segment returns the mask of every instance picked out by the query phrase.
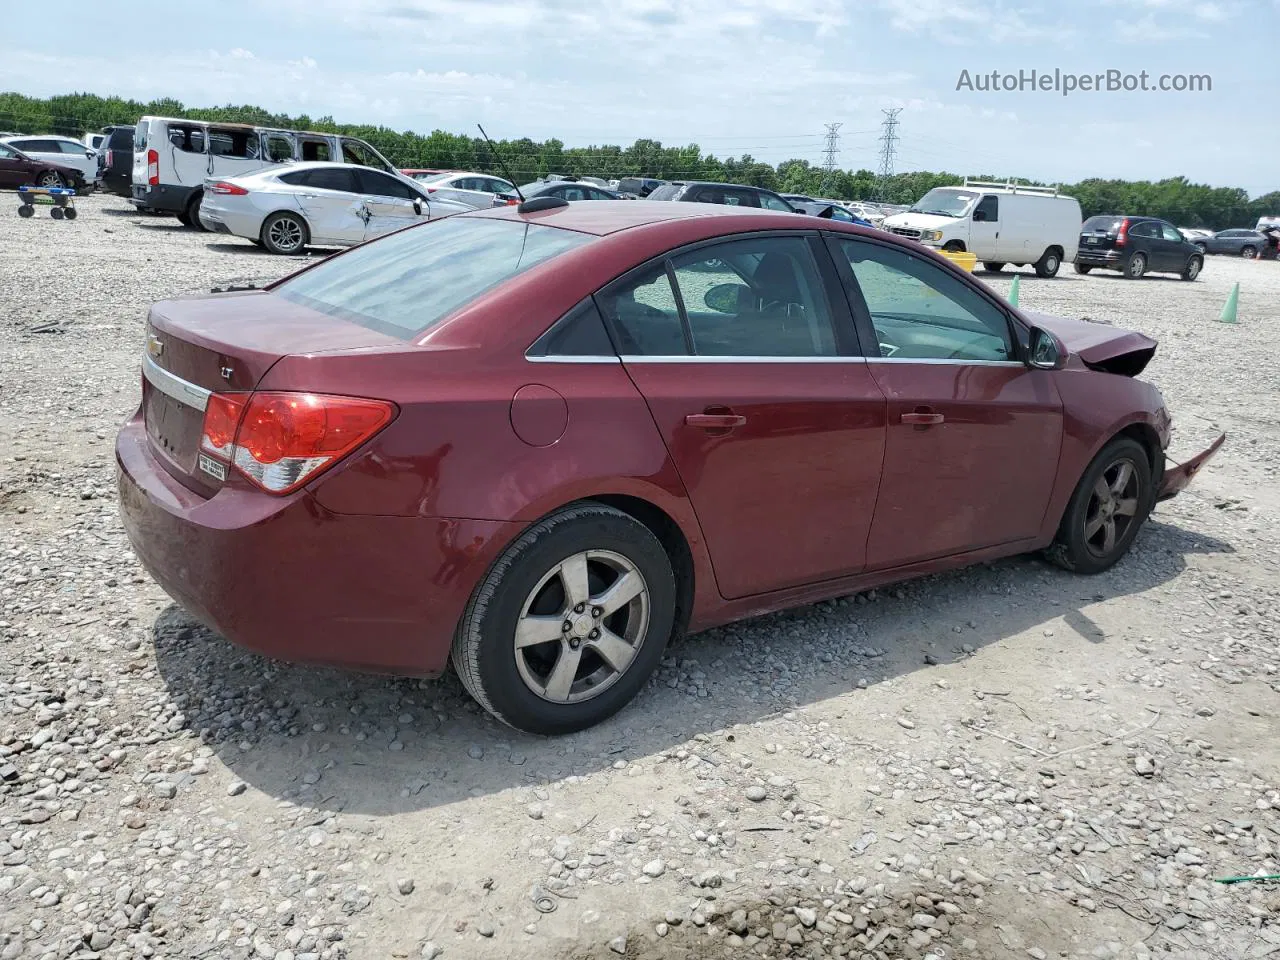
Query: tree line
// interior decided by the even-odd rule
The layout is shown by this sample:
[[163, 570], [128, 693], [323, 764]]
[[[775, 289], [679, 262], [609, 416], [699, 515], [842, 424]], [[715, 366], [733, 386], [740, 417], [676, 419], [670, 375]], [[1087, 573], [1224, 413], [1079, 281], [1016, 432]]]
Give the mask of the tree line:
[[[797, 158], [773, 166], [750, 157], [720, 157], [704, 152], [699, 145], [667, 146], [653, 139], [639, 139], [629, 146], [606, 144], [569, 148], [557, 139], [538, 141], [521, 138], [496, 141], [497, 150], [518, 183], [528, 182], [551, 173], [602, 177], [647, 176], [663, 179], [699, 179], [755, 185], [781, 192], [842, 199], [910, 204], [934, 187], [962, 183], [964, 177], [947, 171], [900, 173], [883, 180], [869, 169], [829, 171]], [[78, 93], [40, 99], [6, 91], [0, 94], [0, 129], [23, 133], [54, 133], [77, 137], [108, 125], [135, 123], [143, 114], [319, 131], [363, 138], [401, 168], [464, 169], [501, 174], [501, 168], [487, 144], [480, 138], [437, 130], [425, 135], [381, 126], [336, 123], [331, 116], [285, 115], [247, 104], [195, 109], [169, 97], [148, 102]], [[1061, 184], [1062, 191], [1079, 199], [1085, 218], [1102, 212], [1158, 216], [1180, 226], [1218, 229], [1253, 225], [1260, 216], [1280, 214], [1280, 190], [1251, 199], [1244, 189], [1192, 183], [1182, 176], [1156, 182], [1090, 178], [1074, 184]], [[1004, 175], [980, 174], [976, 178], [1034, 184], [1038, 182]]]

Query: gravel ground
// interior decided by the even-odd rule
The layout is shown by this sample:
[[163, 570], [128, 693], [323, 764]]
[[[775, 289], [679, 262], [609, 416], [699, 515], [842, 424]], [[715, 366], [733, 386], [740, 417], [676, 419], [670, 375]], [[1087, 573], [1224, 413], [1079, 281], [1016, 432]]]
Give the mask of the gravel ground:
[[[497, 726], [471, 704], [453, 677], [424, 683], [277, 664], [234, 648], [185, 617], [138, 567], [116, 518], [112, 437], [137, 402], [143, 311], [152, 300], [236, 280], [273, 278], [297, 264], [96, 198], [81, 201], [78, 221], [19, 220], [0, 195], [0, 832], [0, 958], [520, 958], [816, 956], [898, 958], [1260, 958], [1280, 954], [1280, 887], [1213, 878], [1280, 873], [1279, 653], [1280, 265], [1212, 257], [1198, 282], [1022, 274], [1023, 306], [1135, 326], [1162, 342], [1148, 375], [1164, 389], [1186, 448], [1223, 427], [1230, 443], [1186, 495], [1160, 507], [1126, 560], [1105, 575], [1085, 580], [1024, 557], [735, 625], [695, 637], [671, 652], [651, 687], [613, 722], [567, 739], [533, 739]], [[1241, 284], [1239, 325], [1212, 322], [1235, 281]], [[1013, 273], [982, 277], [1004, 293]]]

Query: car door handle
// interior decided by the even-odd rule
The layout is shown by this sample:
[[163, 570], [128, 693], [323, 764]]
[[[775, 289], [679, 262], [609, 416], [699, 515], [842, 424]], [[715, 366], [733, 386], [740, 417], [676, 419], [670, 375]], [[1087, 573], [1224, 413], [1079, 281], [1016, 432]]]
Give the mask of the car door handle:
[[744, 425], [747, 421], [745, 416], [729, 413], [704, 413], [700, 414], [690, 414], [685, 417], [685, 425], [706, 429], [730, 429]]
[[943, 414], [934, 412], [921, 412], [917, 412], [903, 413], [900, 418], [902, 423], [911, 425], [924, 426], [940, 424], [944, 422], [945, 418]]

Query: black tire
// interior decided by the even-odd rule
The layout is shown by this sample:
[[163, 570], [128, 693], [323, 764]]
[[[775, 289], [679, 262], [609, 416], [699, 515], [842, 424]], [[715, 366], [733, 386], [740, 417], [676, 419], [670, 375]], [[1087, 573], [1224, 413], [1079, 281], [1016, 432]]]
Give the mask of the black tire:
[[[1154, 490], [1148, 451], [1133, 438], [1117, 437], [1098, 454], [1085, 471], [1068, 504], [1054, 542], [1046, 553], [1048, 559], [1064, 569], [1083, 574], [1096, 574], [1108, 569], [1127, 552], [1154, 504]], [[1111, 513], [1107, 509], [1096, 488], [1101, 482], [1113, 493]], [[1120, 478], [1117, 472], [1126, 463], [1131, 471], [1123, 489], [1116, 493]], [[1111, 524], [1111, 546], [1107, 546], [1107, 517]], [[1131, 504], [1132, 514], [1120, 512]], [[1101, 518], [1102, 526], [1095, 526]]]
[[1073, 264], [1074, 270], [1077, 274], [1086, 275], [1094, 268], [1090, 265], [1082, 264], [1078, 262]]
[[1146, 272], [1148, 263], [1146, 255], [1140, 252], [1135, 252], [1129, 259], [1124, 268], [1123, 274], [1126, 279], [1140, 279]]
[[[485, 710], [512, 727], [535, 734], [558, 735], [585, 729], [612, 716], [632, 700], [661, 661], [675, 622], [676, 585], [671, 563], [661, 543], [648, 528], [627, 514], [601, 504], [585, 502], [561, 510], [532, 526], [504, 551], [475, 591], [459, 623], [452, 648], [452, 663], [466, 689]], [[564, 629], [553, 639], [516, 650], [516, 630], [524, 615], [542, 604], [541, 617], [574, 617], [577, 609], [568, 607], [563, 580], [549, 581], [566, 560], [588, 551], [621, 558], [640, 573], [647, 597], [647, 617], [637, 624], [632, 657], [621, 671], [613, 671], [593, 694], [589, 678], [576, 679], [583, 668], [590, 669], [597, 663], [611, 667], [587, 642], [597, 634], [575, 641], [575, 629]], [[575, 642], [580, 645], [572, 676], [582, 698], [576, 702], [553, 701], [545, 696], [556, 668]], [[542, 693], [536, 692], [526, 678], [538, 663], [530, 659], [536, 652], [546, 667], [547, 683]], [[630, 605], [597, 622], [589, 609], [576, 614], [615, 629], [623, 629], [612, 616], [635, 616]], [[594, 579], [588, 593], [596, 597]], [[553, 589], [548, 599], [539, 590]]]
[[985, 262], [984, 260], [983, 266], [986, 271], [995, 273], [996, 272], [1000, 272], [1007, 264], [1003, 262]]
[[199, 231], [206, 232], [204, 227], [199, 218], [199, 213], [203, 195], [202, 190], [194, 194], [189, 200], [184, 211], [184, 215], [180, 215], [179, 218], [185, 226]]
[[1202, 256], [1197, 255], [1190, 257], [1180, 276], [1185, 281], [1193, 281], [1197, 278], [1203, 267], [1203, 260]]
[[[264, 248], [273, 254], [290, 255], [301, 253], [309, 242], [309, 230], [304, 220], [296, 214], [286, 211], [281, 211], [269, 216], [264, 220], [259, 237]], [[289, 238], [296, 238], [296, 242], [288, 242]]]
[[1061, 266], [1062, 258], [1062, 252], [1056, 247], [1051, 247], [1044, 252], [1041, 257], [1033, 266], [1038, 277], [1045, 278], [1052, 278], [1056, 276]]
[[51, 170], [46, 170], [37, 176], [36, 185], [43, 188], [61, 188], [67, 185], [66, 179], [59, 172]]
[[64, 219], [64, 211], [62, 207], [54, 206], [49, 211], [51, 219], [58, 220]]
[[64, 208], [64, 215], [67, 220], [74, 220], [78, 215], [76, 208], [68, 206], [69, 207]]
[[184, 227], [191, 228], [192, 226], [189, 216], [185, 210], [176, 214], [176, 217]]
[[965, 252], [965, 246], [963, 242], [957, 240], [953, 240], [944, 245], [943, 250], [949, 252]]
[[1257, 257], [1257, 247], [1246, 243], [1241, 249], [1240, 253], [1241, 257], [1248, 259], [1253, 259]]
[[34, 214], [34, 205], [24, 203], [19, 206], [18, 213], [21, 218], [31, 218]]

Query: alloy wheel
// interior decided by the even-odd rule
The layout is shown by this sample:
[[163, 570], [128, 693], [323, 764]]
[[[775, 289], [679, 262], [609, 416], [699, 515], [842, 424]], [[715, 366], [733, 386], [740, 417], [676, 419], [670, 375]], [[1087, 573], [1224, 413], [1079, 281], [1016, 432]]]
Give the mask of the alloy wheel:
[[278, 250], [291, 251], [300, 247], [303, 241], [303, 233], [301, 225], [290, 218], [280, 218], [271, 224], [268, 231], [271, 240]]
[[1107, 557], [1115, 550], [1117, 543], [1123, 542], [1131, 525], [1137, 521], [1139, 512], [1140, 484], [1138, 474], [1132, 462], [1125, 458], [1116, 461], [1104, 471], [1091, 492], [1084, 523], [1084, 538], [1087, 548], [1096, 557]]
[[517, 668], [523, 682], [537, 696], [556, 703], [577, 703], [597, 697], [623, 676], [635, 658], [648, 630], [650, 599], [648, 585], [637, 566], [621, 554], [603, 550], [587, 550], [568, 557], [542, 577], [527, 596], [513, 636]]
[[38, 186], [45, 188], [55, 188], [62, 186], [62, 178], [57, 172], [51, 171], [47, 171], [39, 176]]

